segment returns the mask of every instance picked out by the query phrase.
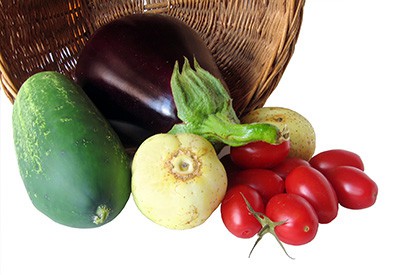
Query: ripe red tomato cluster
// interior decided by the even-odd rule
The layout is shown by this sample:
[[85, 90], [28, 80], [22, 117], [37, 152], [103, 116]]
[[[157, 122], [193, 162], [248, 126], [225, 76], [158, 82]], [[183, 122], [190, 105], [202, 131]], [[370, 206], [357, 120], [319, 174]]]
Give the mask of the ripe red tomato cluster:
[[229, 154], [220, 159], [228, 174], [228, 190], [220, 206], [222, 220], [228, 230], [234, 235], [240, 238], [250, 238], [257, 234], [262, 237], [266, 230], [273, 234], [282, 242], [293, 245], [300, 245], [305, 244], [313, 240], [317, 233], [319, 224], [326, 224], [335, 219], [338, 213], [339, 205], [353, 209], [362, 209], [372, 206], [376, 201], [378, 190], [376, 183], [364, 173], [364, 164], [358, 155], [350, 151], [337, 149], [322, 152], [314, 156], [308, 161], [297, 158], [287, 158], [291, 146], [288, 140], [278, 145], [274, 145], [262, 142], [255, 142], [239, 147], [232, 147]]

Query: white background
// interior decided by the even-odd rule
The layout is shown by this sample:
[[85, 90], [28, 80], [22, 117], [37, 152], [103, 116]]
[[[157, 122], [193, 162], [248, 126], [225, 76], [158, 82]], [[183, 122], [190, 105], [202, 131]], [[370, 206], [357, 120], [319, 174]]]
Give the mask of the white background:
[[341, 0], [308, 0], [305, 7], [303, 25], [294, 55], [278, 87], [265, 105], [288, 107], [304, 115], [313, 125], [317, 134], [317, 152], [335, 148], [347, 149], [356, 152], [363, 158], [366, 172], [375, 180], [379, 187], [378, 202], [371, 208], [359, 211], [340, 208], [338, 216], [332, 223], [320, 226], [317, 236], [311, 243], [303, 246], [286, 246], [288, 253], [297, 259], [291, 260], [282, 252], [272, 236], [266, 236], [248, 260], [247, 255], [255, 239], [245, 240], [234, 238], [221, 223], [219, 208], [206, 223], [194, 229], [183, 231], [167, 230], [142, 217], [131, 198], [122, 213], [113, 222], [96, 229], [74, 229], [56, 224], [36, 210], [30, 202], [19, 175], [13, 146], [11, 122], [11, 105], [2, 92], [0, 96], [1, 179], [0, 204], [0, 274], [59, 274], [154, 274], [162, 272], [169, 274], [266, 274], [273, 272], [285, 274], [372, 274], [384, 270], [385, 274], [399, 274], [398, 258], [400, 241], [399, 226], [399, 141], [399, 120], [400, 67], [399, 38], [400, 32], [399, 1]]

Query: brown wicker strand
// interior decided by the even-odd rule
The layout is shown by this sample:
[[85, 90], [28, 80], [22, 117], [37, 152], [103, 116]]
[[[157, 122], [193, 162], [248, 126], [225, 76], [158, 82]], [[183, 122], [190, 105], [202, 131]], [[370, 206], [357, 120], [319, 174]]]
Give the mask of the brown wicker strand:
[[239, 116], [263, 105], [278, 84], [294, 52], [295, 45], [300, 31], [305, 0], [12, 0], [0, 0], [0, 79], [3, 90], [12, 103], [17, 95], [19, 87], [31, 75], [42, 70], [53, 70], [72, 76], [80, 52], [91, 35], [100, 27], [118, 18], [135, 13], [160, 13], [175, 17], [185, 22], [200, 34], [212, 53], [234, 99], [235, 109], [239, 110]]

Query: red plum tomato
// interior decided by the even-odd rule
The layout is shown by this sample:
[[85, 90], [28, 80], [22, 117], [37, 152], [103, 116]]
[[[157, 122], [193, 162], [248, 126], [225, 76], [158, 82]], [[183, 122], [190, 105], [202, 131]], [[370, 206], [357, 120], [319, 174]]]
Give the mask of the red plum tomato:
[[338, 213], [338, 200], [334, 189], [326, 177], [320, 172], [312, 167], [300, 166], [290, 172], [285, 181], [286, 192], [289, 193], [296, 194], [306, 199], [316, 211], [318, 217], [319, 223], [328, 223], [335, 219]]
[[284, 181], [279, 175], [270, 170], [264, 169], [248, 169], [237, 172], [228, 184], [228, 186], [236, 186], [242, 184], [247, 185], [258, 191], [262, 197], [265, 204], [273, 196], [280, 193], [283, 193], [285, 188]]
[[333, 149], [331, 150], [324, 151], [312, 157], [309, 161], [312, 167], [314, 167], [325, 175], [333, 168], [340, 166], [352, 166], [357, 168], [363, 171], [364, 169], [364, 165], [362, 160], [360, 156], [350, 151], [345, 150], [341, 149]]
[[290, 157], [288, 158], [287, 158], [282, 162], [276, 166], [274, 166], [271, 170], [278, 174], [282, 179], [286, 179], [287, 175], [295, 168], [299, 166], [310, 166], [310, 163], [307, 161], [303, 159], [295, 157]]
[[378, 193], [378, 186], [365, 172], [358, 169], [354, 167], [348, 166], [341, 166], [333, 169], [329, 174], [328, 178], [336, 193], [338, 198], [339, 203], [344, 207], [351, 209], [362, 209], [367, 208], [373, 205], [376, 201]]
[[264, 204], [261, 195], [254, 189], [249, 186], [243, 185], [238, 185], [228, 190], [222, 202], [220, 207], [222, 220], [227, 229], [234, 235], [240, 238], [251, 238], [260, 231], [262, 227], [260, 223], [250, 212], [243, 197], [243, 195], [256, 212], [264, 212]]
[[270, 168], [280, 163], [288, 156], [290, 148], [290, 143], [287, 139], [279, 144], [272, 144], [261, 141], [252, 142], [242, 146], [230, 148], [230, 154], [233, 162], [239, 166], [243, 168]]
[[275, 233], [279, 239], [281, 241], [287, 244], [294, 245], [303, 245], [313, 240], [317, 233], [319, 224], [318, 223], [318, 218], [316, 212], [308, 201], [299, 195], [283, 193], [284, 194], [279, 194], [272, 197], [266, 206], [265, 212], [266, 216], [274, 222], [286, 221], [286, 222], [275, 227]]

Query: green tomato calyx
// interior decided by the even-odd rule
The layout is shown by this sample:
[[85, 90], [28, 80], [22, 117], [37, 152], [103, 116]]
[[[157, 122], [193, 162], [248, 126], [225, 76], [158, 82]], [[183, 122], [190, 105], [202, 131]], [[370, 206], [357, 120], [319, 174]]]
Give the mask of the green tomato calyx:
[[258, 237], [251, 250], [249, 254], [249, 259], [257, 244], [260, 242], [263, 237], [264, 236], [269, 233], [274, 236], [274, 237], [277, 241], [285, 253], [290, 259], [295, 259], [289, 255], [286, 250], [282, 243], [279, 239], [275, 232], [275, 227], [276, 227], [285, 223], [286, 223], [286, 221], [274, 222], [265, 215], [263, 213], [257, 212], [254, 210], [248, 201], [242, 193], [241, 194], [250, 213], [257, 219], [262, 226], [262, 229], [258, 232]]

